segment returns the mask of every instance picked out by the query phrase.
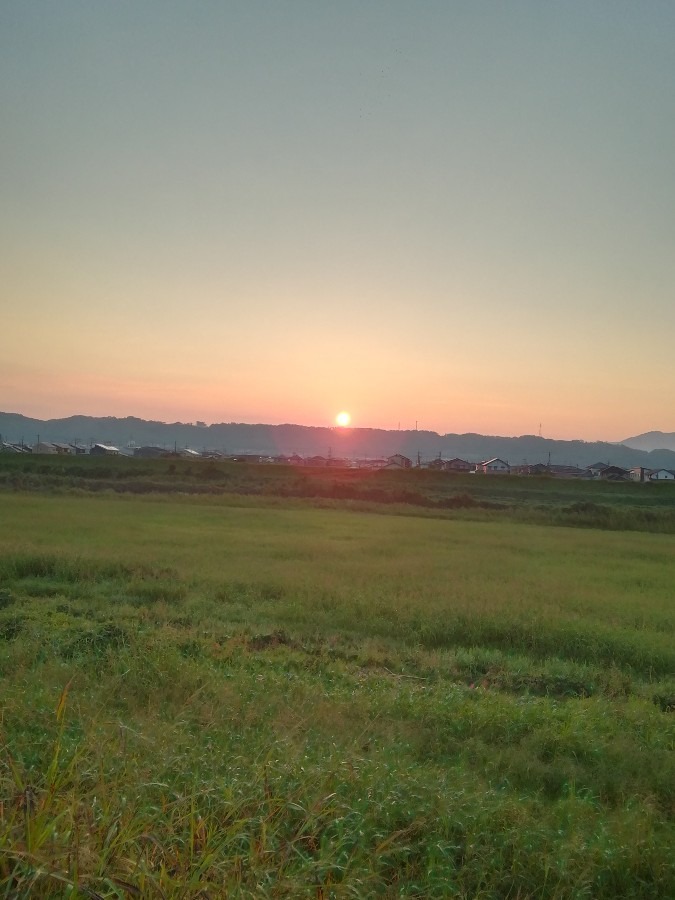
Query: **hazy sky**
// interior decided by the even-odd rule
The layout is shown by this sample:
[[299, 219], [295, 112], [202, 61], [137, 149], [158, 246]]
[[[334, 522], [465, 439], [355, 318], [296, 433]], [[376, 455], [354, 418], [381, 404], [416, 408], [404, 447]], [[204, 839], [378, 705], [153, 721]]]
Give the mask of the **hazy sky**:
[[615, 440], [649, 429], [675, 430], [675, 4], [667, 0], [533, 0], [526, 2], [299, 0], [174, 2], [170, 0], [2, 0], [0, 15], [0, 409], [38, 416], [129, 414], [155, 419], [328, 424], [345, 408], [358, 426], [426, 428], [445, 432], [525, 433]]

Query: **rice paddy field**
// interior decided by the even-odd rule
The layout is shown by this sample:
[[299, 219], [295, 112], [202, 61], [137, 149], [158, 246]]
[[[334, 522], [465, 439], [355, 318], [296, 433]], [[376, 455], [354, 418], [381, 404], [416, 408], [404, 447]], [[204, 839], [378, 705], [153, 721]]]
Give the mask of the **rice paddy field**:
[[308, 500], [262, 496], [61, 492], [15, 484], [0, 493], [0, 897], [16, 897], [581, 898], [659, 898], [674, 897], [675, 542], [674, 535], [627, 527], [568, 527], [461, 509], [430, 516], [427, 510], [334, 502], [324, 508]]

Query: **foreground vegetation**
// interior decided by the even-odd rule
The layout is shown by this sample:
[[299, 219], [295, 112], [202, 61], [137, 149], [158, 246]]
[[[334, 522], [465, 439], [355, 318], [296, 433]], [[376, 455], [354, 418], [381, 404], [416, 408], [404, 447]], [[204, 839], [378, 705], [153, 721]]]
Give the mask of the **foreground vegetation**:
[[63, 493], [97, 493], [147, 495], [210, 496], [224, 498], [259, 498], [267, 504], [275, 500], [285, 504], [311, 502], [319, 506], [350, 504], [354, 508], [401, 514], [426, 515], [449, 518], [459, 515], [476, 520], [491, 520], [675, 534], [675, 483], [647, 484], [519, 476], [456, 475], [425, 469], [398, 470], [340, 469], [265, 465], [212, 460], [158, 459], [151, 460], [120, 457], [80, 457], [0, 454], [0, 491], [12, 490]]
[[675, 897], [673, 723], [675, 699], [672, 586], [675, 574], [672, 537], [665, 535], [532, 526], [511, 521], [454, 519], [384, 515], [263, 498], [117, 496], [7, 492], [0, 495], [0, 675], [2, 682], [0, 785], [0, 894], [9, 897], [530, 897]]

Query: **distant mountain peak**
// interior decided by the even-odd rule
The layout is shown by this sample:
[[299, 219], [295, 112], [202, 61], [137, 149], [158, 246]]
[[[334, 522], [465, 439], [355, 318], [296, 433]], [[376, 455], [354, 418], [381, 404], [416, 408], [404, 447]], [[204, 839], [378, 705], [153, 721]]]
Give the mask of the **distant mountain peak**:
[[675, 432], [667, 433], [655, 430], [651, 431], [622, 440], [624, 445], [634, 449], [643, 450], [649, 452], [661, 450], [666, 450], [675, 451]]

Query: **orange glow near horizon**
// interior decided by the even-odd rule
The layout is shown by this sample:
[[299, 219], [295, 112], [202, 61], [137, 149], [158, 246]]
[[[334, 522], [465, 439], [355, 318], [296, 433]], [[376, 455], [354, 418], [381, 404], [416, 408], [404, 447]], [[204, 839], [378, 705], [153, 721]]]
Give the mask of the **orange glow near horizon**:
[[[528, 382], [523, 373], [513, 371], [502, 393], [489, 392], [493, 372], [473, 373], [453, 361], [454, 390], [449, 394], [442, 379], [428, 382], [422, 365], [394, 373], [386, 384], [367, 384], [364, 367], [346, 373], [338, 391], [332, 381], [310, 376], [318, 367], [316, 356], [309, 352], [287, 373], [271, 352], [269, 378], [260, 378], [264, 365], [259, 364], [256, 381], [245, 363], [221, 373], [213, 364], [200, 367], [195, 359], [189, 368], [177, 370], [162, 361], [152, 371], [121, 341], [113, 347], [116, 357], [105, 347], [98, 347], [99, 367], [90, 361], [91, 345], [78, 357], [78, 367], [64, 359], [63, 343], [43, 349], [39, 364], [24, 358], [25, 344], [20, 333], [7, 342], [6, 355], [0, 363], [0, 410], [39, 419], [65, 418], [72, 415], [133, 417], [166, 422], [202, 420], [209, 423], [294, 424], [318, 428], [331, 422], [340, 434], [353, 427], [353, 415], [364, 429], [411, 430], [417, 421], [419, 430], [448, 434], [476, 433], [509, 436], [538, 433], [540, 421], [544, 437], [560, 440], [615, 441], [657, 428], [668, 432], [670, 423], [663, 421], [660, 395], [643, 397], [639, 381], [622, 387], [627, 406], [608, 406], [591, 397], [580, 402], [582, 383], [579, 377], [562, 386], [550, 381]], [[359, 407], [352, 415], [340, 406], [347, 393]], [[382, 353], [377, 362], [391, 372], [391, 361]], [[340, 410], [326, 421], [326, 407]], [[556, 387], [554, 405], [550, 397]]]

